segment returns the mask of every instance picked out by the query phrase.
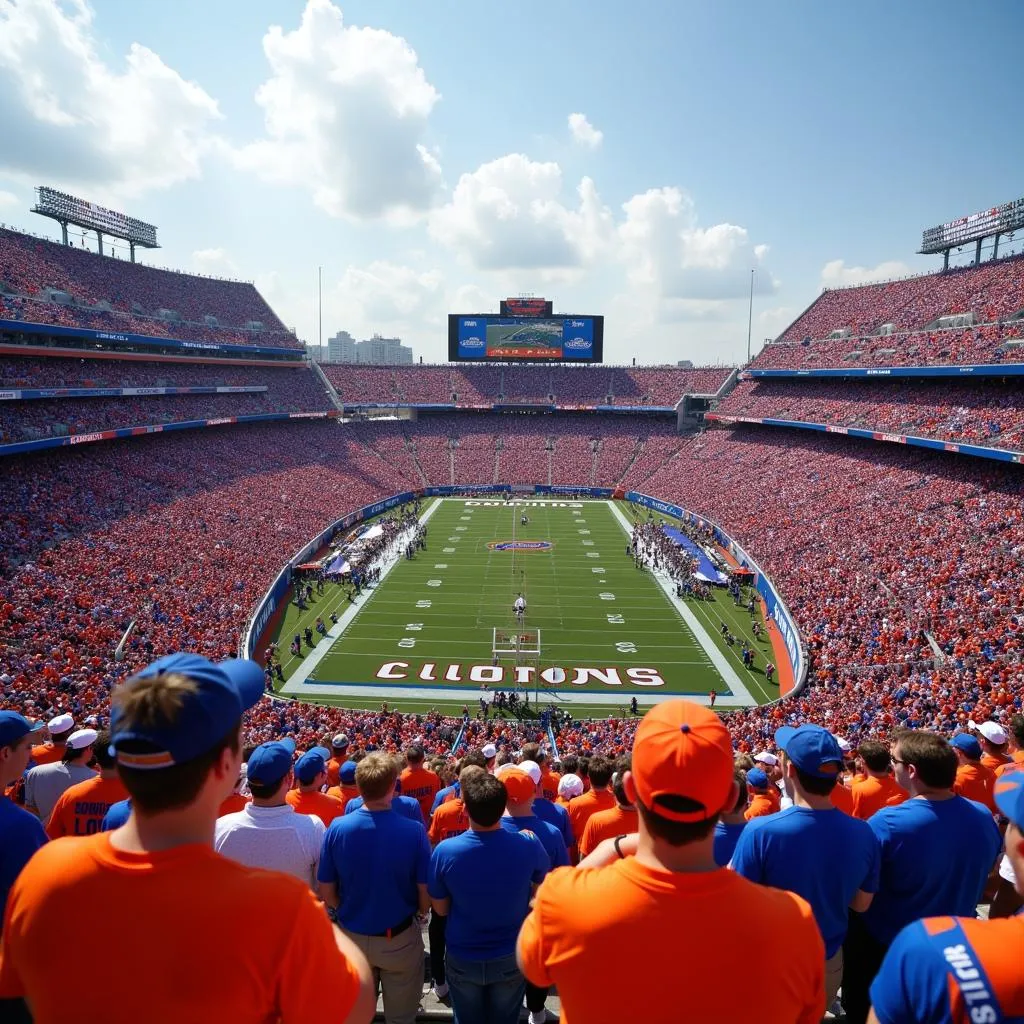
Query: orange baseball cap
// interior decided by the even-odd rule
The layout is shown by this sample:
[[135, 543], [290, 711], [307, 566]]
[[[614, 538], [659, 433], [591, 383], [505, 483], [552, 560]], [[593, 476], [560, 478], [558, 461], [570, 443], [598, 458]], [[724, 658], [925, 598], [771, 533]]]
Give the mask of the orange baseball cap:
[[[679, 699], [657, 704], [649, 710], [637, 729], [632, 751], [632, 771], [638, 795], [644, 806], [673, 821], [695, 823], [719, 814], [728, 802], [734, 778], [732, 741], [728, 731], [714, 712], [693, 702]], [[675, 810], [659, 802], [660, 797], [682, 796], [701, 805], [700, 810], [686, 811]]]
[[500, 780], [506, 787], [509, 803], [516, 804], [526, 803], [534, 799], [536, 792], [536, 785], [528, 774], [516, 768], [512, 768], [501, 773]]

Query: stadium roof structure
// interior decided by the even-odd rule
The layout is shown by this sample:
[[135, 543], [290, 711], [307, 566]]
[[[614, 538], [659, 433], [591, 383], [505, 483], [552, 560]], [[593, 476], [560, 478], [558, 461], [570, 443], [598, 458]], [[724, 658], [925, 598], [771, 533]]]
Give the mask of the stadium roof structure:
[[131, 261], [135, 263], [135, 247], [160, 248], [156, 236], [156, 227], [140, 220], [45, 186], [37, 186], [36, 191], [38, 199], [31, 212], [56, 220], [62, 226], [62, 240], [64, 245], [68, 244], [67, 225], [72, 224], [97, 233], [99, 255], [103, 255], [103, 234], [126, 240], [130, 246]]

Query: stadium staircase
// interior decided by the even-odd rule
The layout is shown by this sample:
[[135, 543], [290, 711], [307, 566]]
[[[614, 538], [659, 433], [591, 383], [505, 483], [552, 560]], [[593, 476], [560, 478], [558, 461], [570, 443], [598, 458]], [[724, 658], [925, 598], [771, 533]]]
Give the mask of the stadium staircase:
[[598, 440], [593, 445], [592, 450], [591, 463], [588, 480], [588, 486], [594, 486], [594, 483], [597, 478], [597, 469], [601, 448], [603, 444], [603, 440]]
[[495, 442], [495, 453], [493, 477], [491, 483], [496, 485], [500, 479], [500, 457], [503, 446], [503, 439], [499, 436]]
[[324, 372], [320, 365], [315, 360], [310, 360], [309, 364], [320, 378], [325, 388], [326, 393], [332, 403], [338, 411], [343, 411], [344, 408], [343, 403], [337, 391]]
[[428, 486], [429, 482], [424, 471], [420, 461], [415, 443], [411, 438], [404, 437], [403, 440], [422, 482], [423, 486]]
[[554, 439], [549, 438], [546, 449], [547, 467], [546, 477], [548, 486], [553, 485], [553, 475]]
[[[644, 441], [638, 437], [629, 461], [620, 477], [616, 482], [618, 484], [628, 476], [633, 466], [644, 449]], [[594, 468], [591, 473], [596, 473], [596, 467], [597, 453], [595, 452]]]
[[454, 485], [456, 480], [455, 473], [455, 448], [450, 446], [449, 449], [449, 484]]

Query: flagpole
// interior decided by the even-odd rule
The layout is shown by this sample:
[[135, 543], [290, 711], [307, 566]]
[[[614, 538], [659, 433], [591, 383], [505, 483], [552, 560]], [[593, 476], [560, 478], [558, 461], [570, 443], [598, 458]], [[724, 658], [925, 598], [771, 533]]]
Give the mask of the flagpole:
[[752, 310], [754, 283], [754, 276], [757, 271], [753, 268], [751, 269], [750, 290], [750, 295], [748, 313], [748, 328], [747, 351], [747, 362], [749, 365], [751, 358], [751, 345], [752, 323]]

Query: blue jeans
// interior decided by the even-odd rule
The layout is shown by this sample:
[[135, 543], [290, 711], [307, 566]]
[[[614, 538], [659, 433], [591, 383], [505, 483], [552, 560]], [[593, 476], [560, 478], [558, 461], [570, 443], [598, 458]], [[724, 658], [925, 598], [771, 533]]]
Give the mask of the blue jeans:
[[481, 961], [466, 960], [452, 955], [449, 948], [446, 959], [446, 972], [455, 1024], [517, 1024], [526, 986], [525, 978], [519, 970], [514, 954]]

